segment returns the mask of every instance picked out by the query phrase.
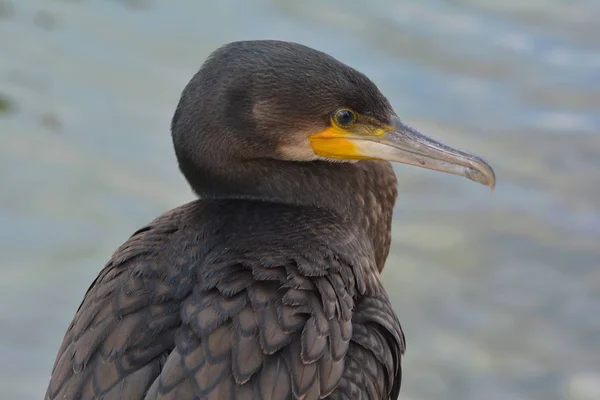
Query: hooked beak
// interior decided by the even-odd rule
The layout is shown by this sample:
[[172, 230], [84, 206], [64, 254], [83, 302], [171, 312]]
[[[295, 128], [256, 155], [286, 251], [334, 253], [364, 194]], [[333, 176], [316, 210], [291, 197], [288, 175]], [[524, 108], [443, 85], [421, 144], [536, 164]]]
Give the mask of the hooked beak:
[[451, 147], [425, 135], [401, 121], [398, 117], [394, 116], [390, 125], [381, 125], [380, 123], [368, 121], [355, 124], [352, 128], [345, 129], [333, 126], [308, 137], [313, 151], [316, 155], [331, 159], [360, 160], [384, 160], [406, 164], [462, 176], [487, 186], [493, 191], [495, 184], [495, 175], [492, 168], [484, 160], [477, 156]]
[[399, 118], [393, 117], [393, 130], [387, 131], [381, 135], [365, 136], [355, 141], [356, 150], [366, 157], [380, 159], [407, 164], [429, 169], [462, 176], [487, 186], [493, 191], [495, 184], [495, 174], [490, 165], [481, 158], [475, 155], [456, 149], [422, 134], [414, 128], [404, 123]]

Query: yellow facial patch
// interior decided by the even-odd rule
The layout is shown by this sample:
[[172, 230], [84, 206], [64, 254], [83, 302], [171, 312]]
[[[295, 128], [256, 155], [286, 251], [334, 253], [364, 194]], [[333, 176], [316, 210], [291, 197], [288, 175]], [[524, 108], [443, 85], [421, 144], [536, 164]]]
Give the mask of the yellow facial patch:
[[321, 157], [336, 159], [357, 160], [378, 159], [364, 154], [360, 151], [360, 141], [367, 140], [371, 137], [380, 136], [392, 128], [383, 125], [366, 117], [361, 116], [351, 127], [345, 128], [338, 126], [332, 121], [331, 126], [320, 132], [308, 136], [310, 144], [315, 154]]
[[341, 159], [361, 159], [356, 147], [353, 142], [347, 139], [348, 133], [346, 130], [333, 126], [313, 135], [308, 136], [312, 148], [315, 154], [321, 157]]

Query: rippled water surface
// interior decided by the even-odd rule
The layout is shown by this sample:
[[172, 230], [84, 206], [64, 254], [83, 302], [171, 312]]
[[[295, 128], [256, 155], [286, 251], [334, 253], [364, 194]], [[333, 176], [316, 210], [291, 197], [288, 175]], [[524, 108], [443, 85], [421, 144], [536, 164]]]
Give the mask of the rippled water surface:
[[484, 156], [495, 168], [499, 182], [493, 196], [483, 187], [457, 177], [403, 166], [397, 167], [400, 195], [395, 218], [393, 246], [384, 279], [409, 341], [401, 399], [600, 399], [600, 18], [600, 2], [593, 0], [480, 1], [475, 0], [373, 1], [171, 1], [0, 0], [0, 327], [0, 398], [5, 399], [42, 399], [59, 343], [84, 293], [109, 256], [134, 230], [168, 209], [193, 198], [177, 169], [168, 132], [170, 118], [181, 90], [211, 50], [228, 41], [255, 38], [291, 39], [323, 50], [366, 73], [383, 89], [403, 119], [444, 141]]

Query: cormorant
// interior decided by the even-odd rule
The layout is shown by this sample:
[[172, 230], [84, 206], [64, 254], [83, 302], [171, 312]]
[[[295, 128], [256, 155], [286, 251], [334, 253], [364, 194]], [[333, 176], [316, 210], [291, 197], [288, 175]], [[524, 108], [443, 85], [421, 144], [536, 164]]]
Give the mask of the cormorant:
[[460, 175], [493, 188], [496, 181], [491, 167], [480, 158], [430, 139], [399, 120], [387, 99], [365, 75], [322, 52], [298, 44], [271, 40], [233, 42], [213, 52], [183, 91], [170, 128], [179, 167], [199, 199], [169, 211], [133, 234], [114, 254], [88, 290], [67, 331], [55, 362], [45, 399], [276, 399], [396, 399], [400, 389], [404, 336], [380, 277], [389, 250], [392, 213], [397, 194], [396, 178], [389, 160]]

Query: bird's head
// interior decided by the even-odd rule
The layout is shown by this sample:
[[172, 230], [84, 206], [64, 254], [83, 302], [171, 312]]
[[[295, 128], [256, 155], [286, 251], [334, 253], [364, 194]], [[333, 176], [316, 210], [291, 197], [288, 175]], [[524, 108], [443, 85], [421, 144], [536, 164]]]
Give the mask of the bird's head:
[[207, 60], [185, 89], [172, 123], [175, 148], [183, 171], [189, 179], [192, 170], [197, 172], [198, 166], [204, 164], [205, 173], [211, 167], [229, 168], [234, 160], [238, 166], [249, 165], [255, 160], [273, 160], [289, 162], [353, 162], [359, 160], [377, 160], [397, 162], [463, 176], [493, 188], [496, 182], [492, 168], [479, 157], [451, 147], [424, 135], [400, 120], [388, 101], [373, 82], [363, 74], [324, 53], [299, 44], [268, 40], [234, 42], [219, 48]]

